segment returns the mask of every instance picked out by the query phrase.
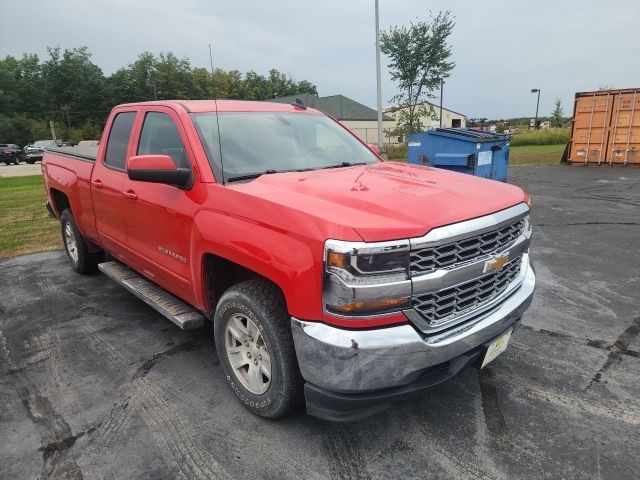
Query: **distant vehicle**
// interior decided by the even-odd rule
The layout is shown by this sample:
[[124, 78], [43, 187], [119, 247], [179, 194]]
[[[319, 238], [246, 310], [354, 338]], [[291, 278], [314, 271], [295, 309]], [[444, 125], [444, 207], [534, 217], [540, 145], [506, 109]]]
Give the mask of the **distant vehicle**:
[[33, 164], [37, 161], [41, 161], [43, 157], [46, 148], [54, 148], [58, 146], [54, 140], [38, 140], [32, 144], [25, 147], [24, 151], [26, 158], [26, 162], [29, 164]]
[[7, 165], [14, 164], [18, 165], [20, 162], [20, 158], [22, 154], [22, 149], [18, 145], [14, 144], [0, 144], [0, 162], [6, 163]]
[[59, 141], [58, 144], [58, 146], [63, 147], [72, 147], [77, 145], [78, 143], [79, 142], [71, 141]]
[[80, 147], [94, 147], [99, 145], [99, 141], [97, 140], [83, 140], [79, 142], [78, 142], [77, 146]]

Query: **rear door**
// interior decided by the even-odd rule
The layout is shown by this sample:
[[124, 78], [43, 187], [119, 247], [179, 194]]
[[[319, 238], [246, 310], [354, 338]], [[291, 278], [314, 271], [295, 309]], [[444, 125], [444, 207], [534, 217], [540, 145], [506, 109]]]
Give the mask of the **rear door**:
[[112, 120], [111, 125], [107, 125], [109, 135], [104, 152], [96, 161], [91, 178], [92, 201], [96, 220], [96, 228], [102, 244], [117, 257], [121, 259], [126, 256], [127, 248], [126, 231], [123, 211], [124, 205], [122, 193], [123, 184], [126, 176], [125, 166], [129, 153], [131, 135], [137, 114], [137, 110], [123, 110], [116, 113]]
[[[127, 241], [134, 259], [134, 267], [150, 279], [189, 302], [193, 294], [191, 279], [191, 255], [192, 215], [194, 208], [194, 191], [181, 189], [175, 186], [165, 184], [136, 181], [125, 178], [123, 188], [124, 202], [123, 209], [127, 232]], [[133, 155], [161, 154], [170, 156], [178, 168], [189, 168], [193, 171], [193, 154], [187, 147], [186, 135], [178, 115], [171, 108], [159, 107], [148, 107], [143, 110], [142, 124], [135, 135]]]

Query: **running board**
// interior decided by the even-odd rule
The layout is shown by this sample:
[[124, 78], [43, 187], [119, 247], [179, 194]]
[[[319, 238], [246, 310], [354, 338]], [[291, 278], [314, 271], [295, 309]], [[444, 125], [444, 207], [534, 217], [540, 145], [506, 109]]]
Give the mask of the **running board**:
[[197, 328], [201, 326], [205, 323], [205, 317], [192, 307], [138, 274], [124, 265], [116, 261], [111, 261], [98, 264], [99, 270], [106, 275], [117, 282], [175, 324], [183, 330], [189, 330]]

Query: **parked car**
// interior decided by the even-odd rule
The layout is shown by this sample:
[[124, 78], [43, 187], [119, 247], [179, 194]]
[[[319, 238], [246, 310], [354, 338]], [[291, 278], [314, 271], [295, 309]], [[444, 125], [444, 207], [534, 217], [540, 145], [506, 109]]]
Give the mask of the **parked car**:
[[99, 145], [99, 141], [97, 140], [83, 140], [79, 142], [78, 142], [77, 146], [80, 147], [95, 147]]
[[[126, 104], [112, 110], [101, 143], [95, 151], [66, 148], [44, 152], [43, 169], [49, 212], [60, 219], [63, 242], [72, 268], [82, 274], [98, 269], [143, 300], [181, 328], [190, 329], [212, 320], [217, 355], [229, 387], [244, 407], [263, 417], [280, 418], [305, 400], [308, 414], [328, 420], [358, 419], [379, 411], [398, 398], [421, 392], [448, 379], [469, 365], [484, 366], [503, 351], [532, 298], [536, 278], [528, 257], [531, 232], [529, 196], [516, 186], [430, 167], [383, 161], [354, 134], [326, 114], [300, 105], [233, 101], [179, 101]], [[107, 250], [115, 260], [104, 261]]]
[[23, 151], [18, 145], [14, 144], [0, 144], [0, 162], [6, 163], [8, 165], [12, 164], [19, 165]]
[[32, 144], [25, 147], [24, 150], [25, 157], [28, 164], [32, 164], [38, 161], [42, 160], [44, 154], [45, 148], [53, 148], [58, 146], [54, 140], [38, 140]]
[[78, 143], [78, 142], [70, 140], [66, 141], [59, 141], [57, 146], [66, 147], [72, 147], [77, 145]]

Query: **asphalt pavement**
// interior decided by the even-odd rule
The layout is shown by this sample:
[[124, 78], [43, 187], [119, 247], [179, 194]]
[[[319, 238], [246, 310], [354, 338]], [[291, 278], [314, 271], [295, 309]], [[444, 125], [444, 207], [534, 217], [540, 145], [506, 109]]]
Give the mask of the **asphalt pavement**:
[[18, 165], [13, 164], [9, 165], [3, 164], [5, 163], [0, 164], [0, 178], [14, 177], [34, 175], [38, 175], [42, 174], [41, 168], [41, 164], [39, 161], [33, 164], [27, 164], [26, 162], [22, 162]]
[[631, 479], [640, 478], [640, 254], [640, 169], [534, 167], [512, 169], [510, 180], [532, 193], [534, 233], [532, 253], [539, 279], [533, 304], [504, 354], [483, 370], [470, 369], [426, 394], [397, 404], [379, 415], [356, 423], [334, 424], [308, 417], [302, 411], [280, 421], [263, 420], [244, 410], [226, 384], [216, 356], [210, 325], [189, 333], [180, 330], [122, 288], [100, 275], [85, 277], [73, 273], [61, 252], [28, 255], [0, 262], [0, 478], [326, 478], [369, 479], [410, 478], [465, 479], [561, 478], [566, 479]]

